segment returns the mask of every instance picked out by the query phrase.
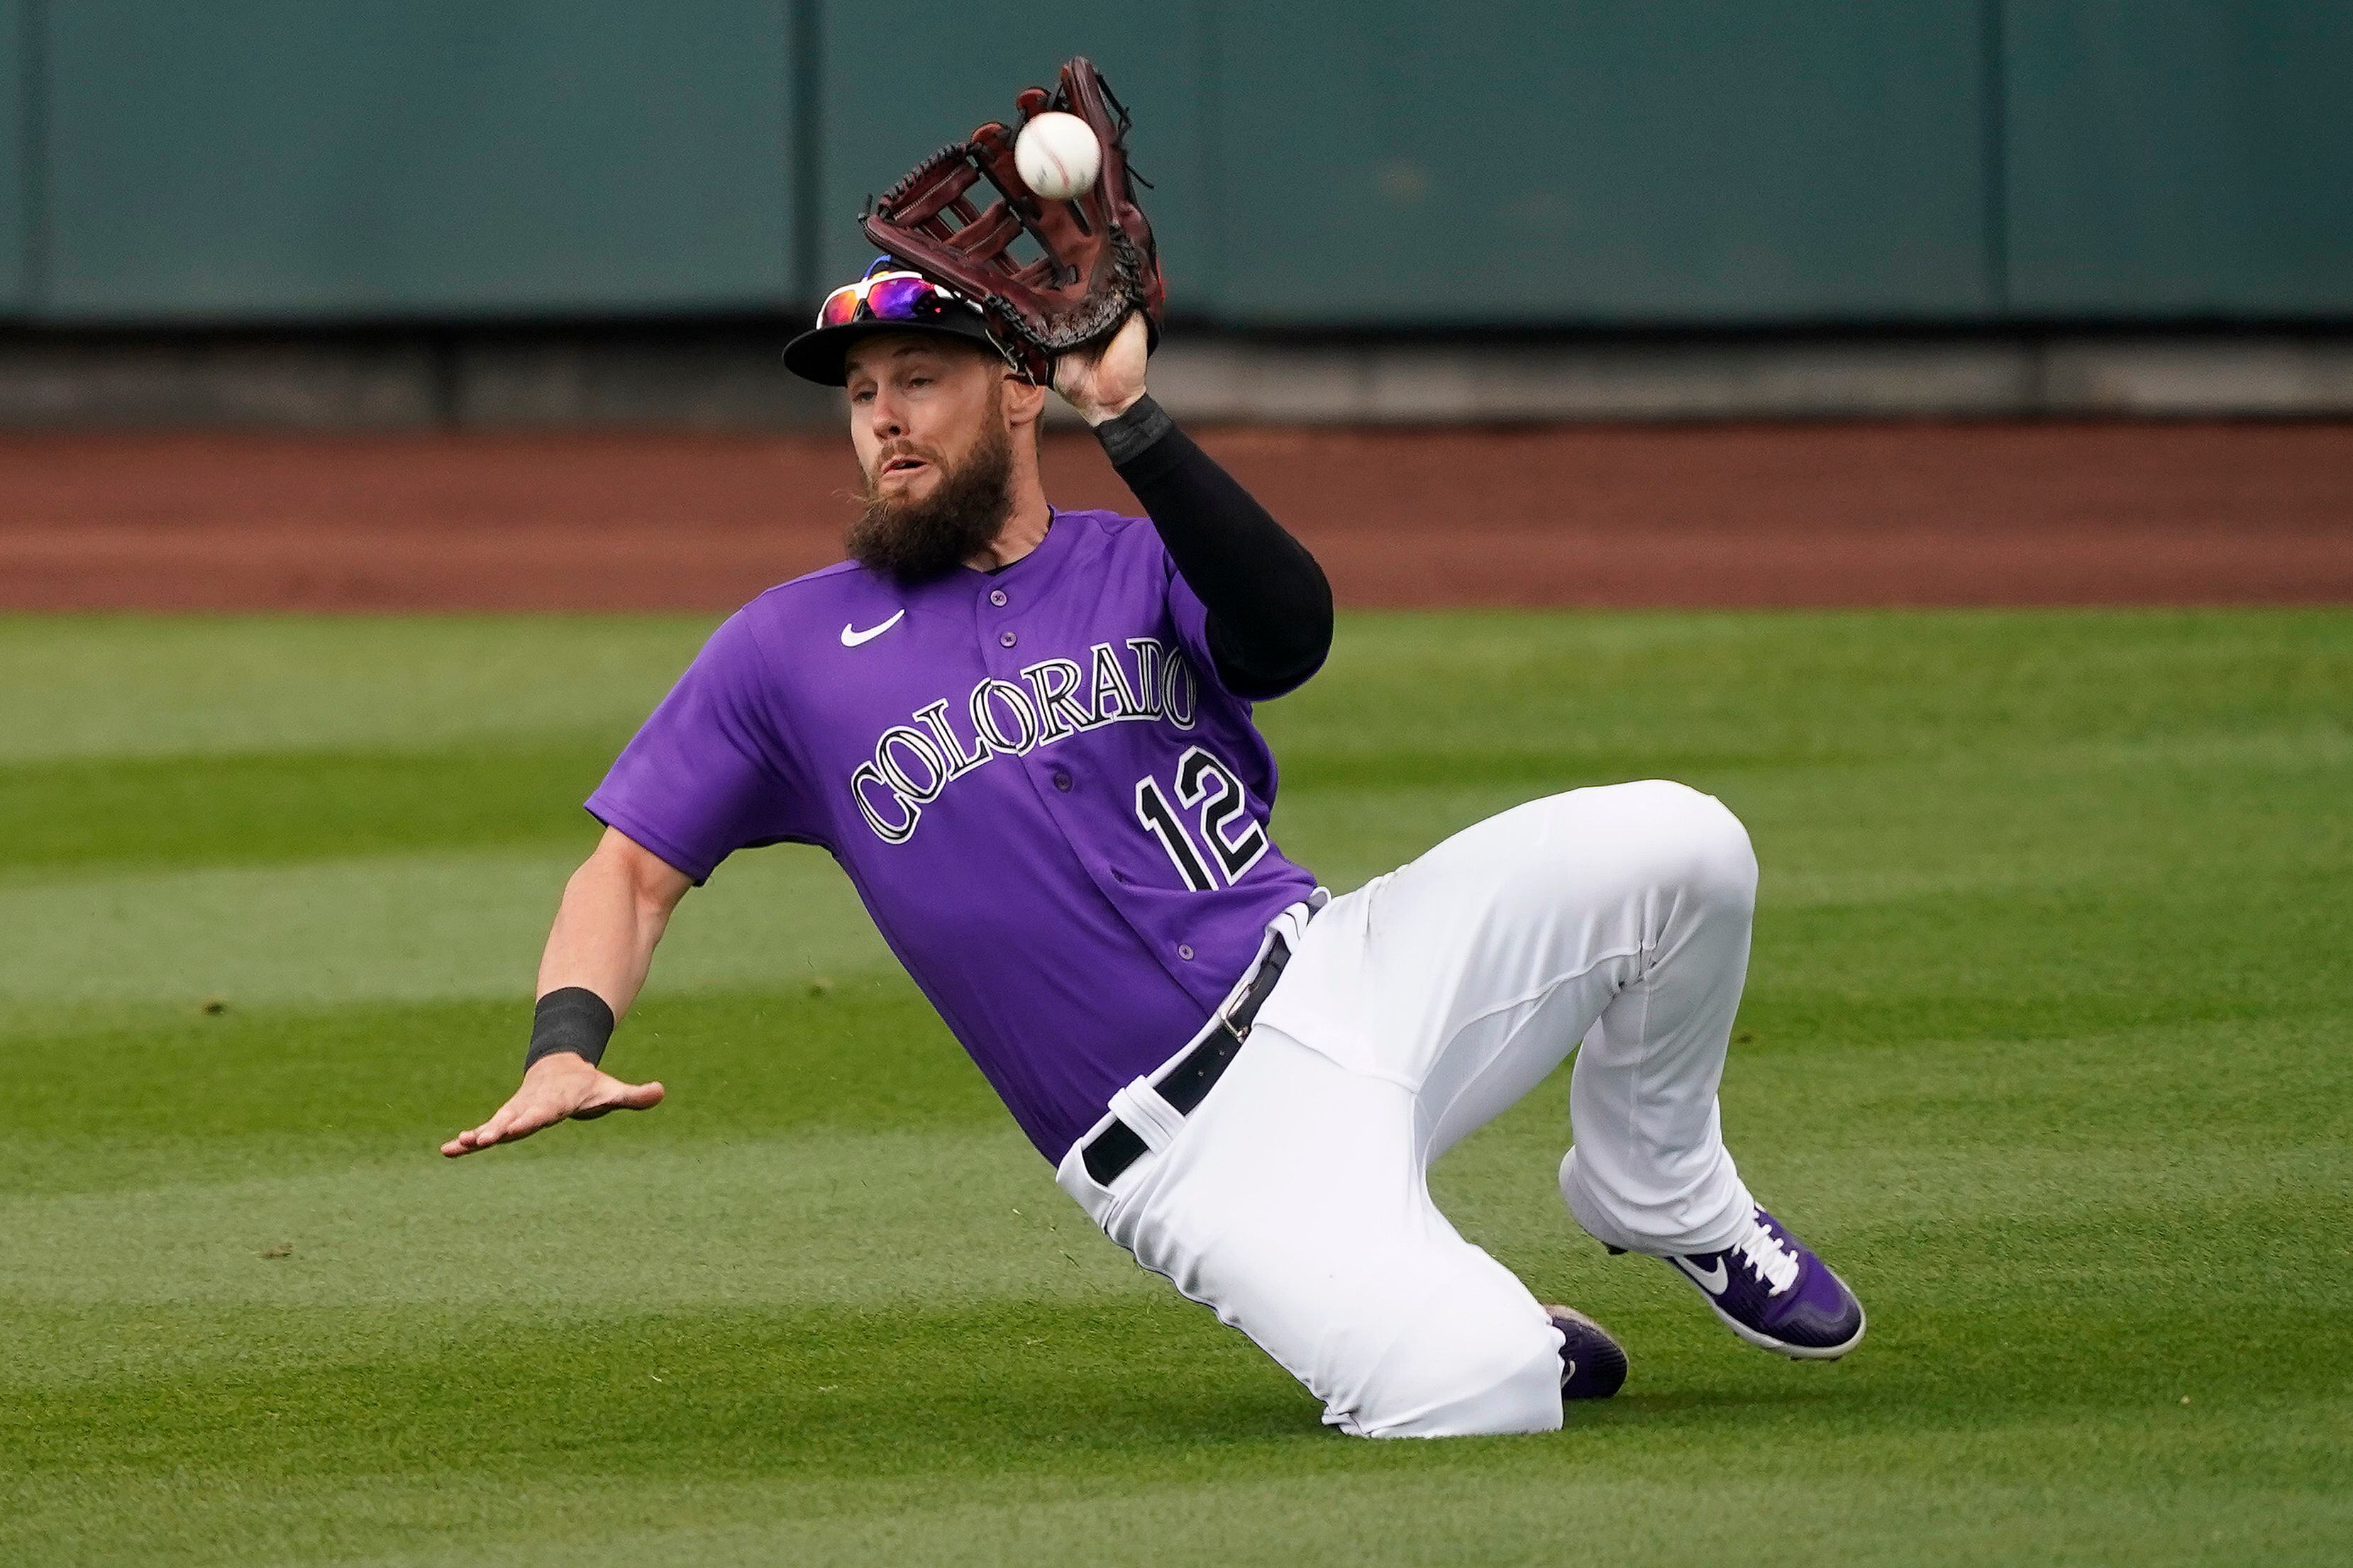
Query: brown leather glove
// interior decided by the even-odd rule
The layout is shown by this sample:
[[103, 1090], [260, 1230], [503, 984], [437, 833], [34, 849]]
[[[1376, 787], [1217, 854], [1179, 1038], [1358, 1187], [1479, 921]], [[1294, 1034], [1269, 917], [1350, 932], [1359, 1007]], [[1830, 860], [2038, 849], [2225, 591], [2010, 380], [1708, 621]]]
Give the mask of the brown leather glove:
[[[1003, 348], [1041, 385], [1049, 383], [1055, 356], [1109, 339], [1132, 310], [1144, 313], [1155, 345], [1165, 302], [1165, 284], [1149, 224], [1135, 199], [1124, 139], [1131, 120], [1089, 59], [1075, 58], [1062, 67], [1056, 93], [1031, 86], [1016, 98], [1023, 121], [1049, 109], [1074, 114], [1090, 124], [1103, 148], [1095, 185], [1073, 199], [1051, 202], [1032, 193], [1015, 165], [1016, 132], [995, 121], [978, 127], [968, 141], [942, 148], [886, 193], [860, 222], [869, 240], [914, 270], [978, 303]], [[977, 210], [968, 194], [984, 178], [998, 197]], [[1043, 254], [1024, 263], [1013, 252], [1025, 233]]]

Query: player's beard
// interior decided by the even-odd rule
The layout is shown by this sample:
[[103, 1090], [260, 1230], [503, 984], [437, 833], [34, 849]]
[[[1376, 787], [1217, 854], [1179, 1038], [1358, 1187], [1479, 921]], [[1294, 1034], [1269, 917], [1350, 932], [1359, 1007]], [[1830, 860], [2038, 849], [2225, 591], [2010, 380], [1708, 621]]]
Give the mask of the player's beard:
[[996, 542], [1008, 513], [1012, 453], [1010, 435], [1000, 411], [987, 425], [968, 455], [953, 468], [943, 466], [929, 494], [920, 499], [887, 497], [869, 476], [862, 490], [864, 511], [849, 529], [844, 544], [849, 555], [862, 565], [903, 583], [918, 583], [941, 577]]

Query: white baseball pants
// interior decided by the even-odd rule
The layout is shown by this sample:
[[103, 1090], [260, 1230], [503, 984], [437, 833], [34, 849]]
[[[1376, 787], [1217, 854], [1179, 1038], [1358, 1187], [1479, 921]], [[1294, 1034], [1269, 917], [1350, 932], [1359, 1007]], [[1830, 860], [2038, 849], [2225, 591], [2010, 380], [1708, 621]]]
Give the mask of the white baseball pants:
[[1757, 868], [1744, 828], [1717, 800], [1673, 783], [1649, 782], [1579, 790], [1526, 804], [1469, 828], [1308, 917], [1302, 904], [1277, 921], [1293, 953], [1237, 1058], [1190, 1117], [1178, 1116], [1142, 1078], [1112, 1102], [1149, 1151], [1105, 1187], [1090, 1177], [1074, 1146], [1057, 1179], [1116, 1243], [1258, 1343], [1325, 1403], [1324, 1421], [1356, 1436], [1434, 1436], [1552, 1431], [1562, 1423], [1558, 1332], [1519, 1279], [1458, 1234], [1430, 1199], [1425, 1174], [1435, 1157], [1525, 1094], [1581, 1043], [1568, 1093], [1572, 1140], [1558, 1178], [1570, 1214], [1603, 1243], [1650, 1253], [1711, 1251], [1734, 1245], [1751, 1204], [1720, 1135], [1716, 1094], [1747, 960]]

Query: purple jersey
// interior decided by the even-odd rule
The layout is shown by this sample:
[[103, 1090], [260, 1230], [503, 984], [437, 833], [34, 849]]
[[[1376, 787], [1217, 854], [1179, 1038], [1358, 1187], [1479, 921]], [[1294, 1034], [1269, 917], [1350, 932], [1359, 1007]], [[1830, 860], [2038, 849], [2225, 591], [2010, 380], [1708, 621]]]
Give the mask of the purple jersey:
[[1037, 550], [994, 574], [965, 569], [911, 589], [847, 562], [768, 590], [722, 625], [586, 803], [592, 814], [700, 883], [733, 849], [789, 840], [822, 846], [840, 862], [891, 947], [1041, 1152], [1057, 1162], [1118, 1090], [1192, 1039], [1256, 953], [1267, 921], [1312, 890], [1314, 879], [1274, 847], [1267, 828], [1277, 772], [1246, 701], [1224, 689], [1207, 649], [1205, 608], [1178, 575], [1149, 521], [1059, 510]]

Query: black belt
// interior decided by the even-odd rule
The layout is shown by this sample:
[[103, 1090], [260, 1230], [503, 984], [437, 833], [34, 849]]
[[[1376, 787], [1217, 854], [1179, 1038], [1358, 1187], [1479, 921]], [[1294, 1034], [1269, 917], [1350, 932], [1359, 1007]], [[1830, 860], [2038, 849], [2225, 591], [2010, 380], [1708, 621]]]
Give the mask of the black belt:
[[[1217, 1022], [1208, 1037], [1191, 1049], [1152, 1087], [1180, 1116], [1193, 1112], [1238, 1054], [1253, 1020], [1290, 958], [1290, 948], [1280, 934], [1274, 937], [1244, 994]], [[1147, 1152], [1143, 1137], [1117, 1118], [1082, 1147], [1082, 1163], [1092, 1178], [1105, 1187]]]

